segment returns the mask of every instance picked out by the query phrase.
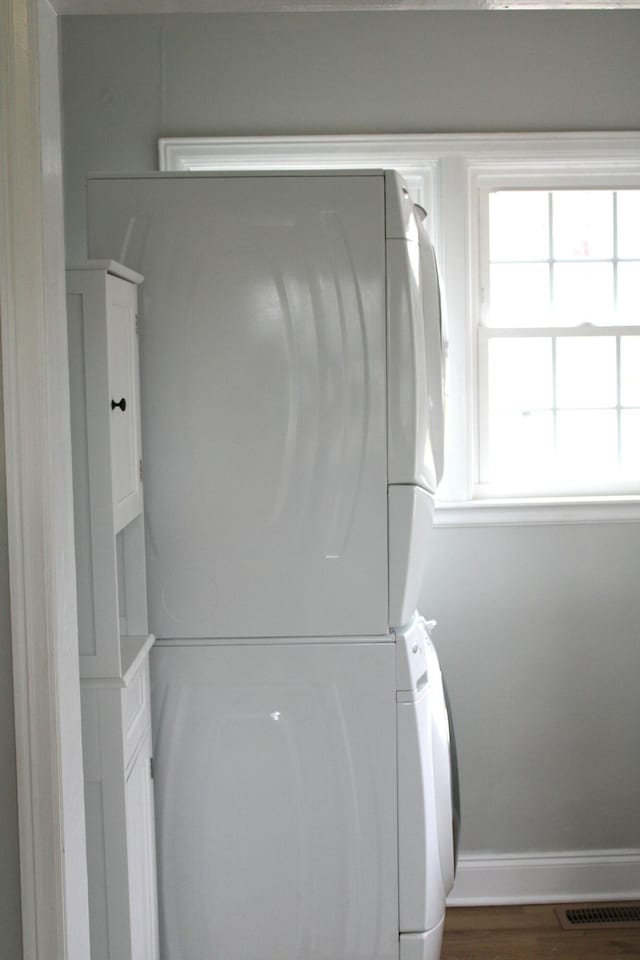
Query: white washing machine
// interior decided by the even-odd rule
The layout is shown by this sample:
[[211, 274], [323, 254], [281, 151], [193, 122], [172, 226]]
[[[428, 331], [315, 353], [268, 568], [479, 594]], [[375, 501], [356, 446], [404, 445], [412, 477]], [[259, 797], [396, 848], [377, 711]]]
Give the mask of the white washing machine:
[[438, 660], [423, 619], [416, 617], [405, 631], [382, 638], [306, 638], [242, 643], [227, 641], [159, 642], [152, 655], [161, 948], [163, 960], [368, 960], [438, 960], [447, 894], [454, 878], [453, 809], [448, 720]]
[[407, 628], [396, 636], [397, 670], [397, 761], [400, 960], [438, 960], [440, 953], [447, 895], [454, 884], [460, 816], [459, 792], [455, 743], [444, 683], [436, 651], [430, 637], [431, 624], [417, 615]]

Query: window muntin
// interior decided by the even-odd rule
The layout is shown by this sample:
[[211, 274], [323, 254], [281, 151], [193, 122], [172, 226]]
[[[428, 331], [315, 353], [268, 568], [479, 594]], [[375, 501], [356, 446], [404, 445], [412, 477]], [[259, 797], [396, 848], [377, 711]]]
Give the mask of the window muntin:
[[549, 496], [639, 493], [640, 489], [640, 246], [640, 189], [503, 189], [486, 190], [485, 232], [480, 236], [483, 301], [478, 334], [478, 496]]

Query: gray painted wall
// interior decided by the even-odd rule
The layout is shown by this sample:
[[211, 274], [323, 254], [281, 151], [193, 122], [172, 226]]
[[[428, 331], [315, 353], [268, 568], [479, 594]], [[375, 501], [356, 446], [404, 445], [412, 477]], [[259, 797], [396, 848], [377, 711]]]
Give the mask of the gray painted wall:
[[639, 773], [640, 709], [640, 598], [637, 586], [640, 526], [624, 524], [436, 529], [424, 596], [424, 609], [440, 622], [435, 636], [449, 683], [460, 756], [464, 822], [462, 844], [464, 851], [562, 851], [640, 847], [640, 777]]
[[[88, 171], [155, 170], [159, 136], [200, 135], [630, 129], [640, 127], [640, 12], [405, 13], [64, 18], [62, 36], [68, 250], [71, 261], [85, 255], [83, 178]], [[637, 584], [640, 525], [438, 528], [424, 593], [424, 611], [441, 622], [436, 636], [449, 683], [460, 748], [464, 852], [567, 851], [640, 848], [640, 779], [638, 741], [640, 737], [640, 591]]]
[[[17, 806], [11, 639], [7, 528], [6, 484], [3, 410], [0, 403], [0, 773], [0, 921], [0, 954], [7, 960], [19, 960], [22, 956], [20, 888]], [[0, 352], [0, 396], [2, 396], [2, 369]]]

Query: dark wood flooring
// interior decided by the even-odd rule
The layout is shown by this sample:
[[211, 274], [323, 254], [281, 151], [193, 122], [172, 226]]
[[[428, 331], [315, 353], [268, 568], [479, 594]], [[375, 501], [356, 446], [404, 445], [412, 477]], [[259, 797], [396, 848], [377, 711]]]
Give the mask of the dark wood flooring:
[[640, 960], [640, 928], [598, 928], [563, 930], [554, 911], [554, 904], [498, 907], [454, 907], [447, 910], [441, 960], [607, 960], [614, 957], [629, 960]]

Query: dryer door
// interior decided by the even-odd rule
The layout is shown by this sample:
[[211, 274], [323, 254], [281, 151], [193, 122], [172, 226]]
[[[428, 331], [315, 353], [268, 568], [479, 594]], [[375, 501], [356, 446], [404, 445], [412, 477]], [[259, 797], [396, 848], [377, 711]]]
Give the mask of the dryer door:
[[389, 547], [389, 620], [392, 628], [400, 628], [410, 622], [415, 612], [424, 576], [426, 564], [431, 548], [431, 536], [433, 527], [434, 497], [422, 487], [406, 484], [395, 484], [388, 487]]
[[430, 441], [437, 483], [442, 479], [444, 464], [445, 392], [447, 342], [446, 337], [444, 308], [436, 255], [426, 227], [426, 212], [420, 207], [416, 207], [416, 215], [418, 223], [422, 298], [424, 318]]
[[[423, 223], [424, 211], [411, 205], [403, 210], [405, 234], [389, 229], [389, 218], [395, 223], [400, 217], [390, 218], [387, 195], [387, 366], [388, 388], [388, 476], [390, 484], [414, 484], [434, 493], [442, 474], [444, 434], [443, 391], [443, 332], [440, 290], [434, 250]], [[387, 194], [396, 182], [386, 179]]]

